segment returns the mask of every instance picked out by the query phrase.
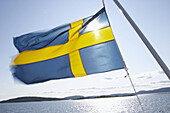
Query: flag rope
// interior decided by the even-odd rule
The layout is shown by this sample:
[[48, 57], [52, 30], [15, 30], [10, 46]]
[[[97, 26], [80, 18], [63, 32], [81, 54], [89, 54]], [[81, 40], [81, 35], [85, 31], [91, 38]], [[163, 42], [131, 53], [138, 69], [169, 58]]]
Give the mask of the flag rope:
[[[122, 60], [125, 68], [125, 70], [127, 74], [125, 77], [129, 76], [128, 77], [129, 79], [132, 87], [135, 93], [135, 97], [136, 96], [140, 106], [143, 113], [145, 113], [141, 102], [136, 90], [131, 78], [129, 74], [128, 69], [125, 62], [119, 49], [115, 38], [115, 42], [117, 47]], [[104, 0], [102, 0], [103, 6], [104, 8], [105, 6]], [[109, 19], [108, 20], [108, 21], [111, 27], [111, 25]], [[114, 35], [112, 32], [113, 36], [114, 36]], [[106, 14], [107, 16], [107, 13]]]
[[115, 42], [119, 52], [122, 60], [123, 62], [124, 67], [127, 74], [125, 77], [127, 77], [128, 75], [129, 80], [134, 91], [135, 95], [136, 96], [140, 106], [143, 113], [145, 113], [141, 102], [136, 90], [131, 78], [129, 74], [128, 69], [125, 62], [119, 49], [115, 38]]
[[[132, 87], [138, 100], [139, 104], [141, 107], [142, 112], [145, 113], [141, 102], [136, 90], [131, 78], [128, 71], [127, 67], [125, 67], [125, 70], [127, 74], [125, 77], [129, 76], [128, 77], [129, 79]], [[125, 65], [125, 62], [124, 63]]]

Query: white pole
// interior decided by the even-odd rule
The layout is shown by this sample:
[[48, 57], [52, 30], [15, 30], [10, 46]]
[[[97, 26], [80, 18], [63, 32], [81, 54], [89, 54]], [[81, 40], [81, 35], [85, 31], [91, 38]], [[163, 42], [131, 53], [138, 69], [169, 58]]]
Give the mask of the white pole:
[[141, 39], [147, 47], [151, 53], [158, 63], [165, 73], [170, 80], [170, 72], [168, 68], [160, 57], [149, 42], [141, 31], [131, 18], [125, 10], [117, 0], [113, 0], [115, 3], [119, 8], [122, 12], [123, 14], [126, 18], [137, 33]]

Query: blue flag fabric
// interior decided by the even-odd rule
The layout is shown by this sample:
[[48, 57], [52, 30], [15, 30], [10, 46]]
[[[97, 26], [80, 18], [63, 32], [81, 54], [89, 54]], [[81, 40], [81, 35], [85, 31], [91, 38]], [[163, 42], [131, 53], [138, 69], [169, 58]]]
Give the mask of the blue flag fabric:
[[104, 8], [103, 8], [95, 14], [89, 17], [72, 23], [60, 26], [48, 31], [40, 32], [34, 32], [30, 33], [14, 38], [14, 46], [18, 49], [19, 53], [12, 64], [13, 72], [14, 77], [15, 77], [27, 84], [38, 83], [50, 80], [66, 78], [87, 76], [87, 75], [115, 70], [124, 68], [123, 62], [121, 56], [119, 52], [113, 35], [110, 26], [107, 15]]

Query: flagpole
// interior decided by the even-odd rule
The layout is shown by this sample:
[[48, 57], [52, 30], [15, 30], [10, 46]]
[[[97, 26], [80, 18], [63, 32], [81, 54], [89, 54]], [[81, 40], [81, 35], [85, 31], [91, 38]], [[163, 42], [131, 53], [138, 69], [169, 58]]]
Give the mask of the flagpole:
[[122, 12], [123, 14], [129, 22], [136, 32], [141, 39], [147, 47], [151, 53], [158, 63], [165, 73], [170, 80], [170, 72], [167, 66], [166, 65], [155, 50], [149, 42], [141, 31], [132, 19], [125, 10], [122, 6], [118, 1], [119, 0], [113, 0], [115, 3], [119, 8]]
[[103, 7], [105, 7], [105, 5], [104, 0], [102, 0]]

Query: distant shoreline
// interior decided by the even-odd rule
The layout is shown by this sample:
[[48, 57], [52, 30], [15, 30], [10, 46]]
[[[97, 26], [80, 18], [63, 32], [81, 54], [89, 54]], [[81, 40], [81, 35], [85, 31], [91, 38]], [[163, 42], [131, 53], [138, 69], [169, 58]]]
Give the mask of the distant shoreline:
[[[0, 103], [10, 103], [25, 102], [35, 102], [48, 101], [52, 101], [67, 100], [76, 100], [89, 99], [93, 99], [106, 98], [121, 97], [134, 96], [137, 94], [133, 93], [126, 93], [122, 94], [112, 94], [108, 95], [92, 96], [85, 96], [87, 97], [79, 95], [66, 97], [64, 98], [54, 98], [38, 97], [20, 97], [7, 100], [0, 101]], [[141, 91], [137, 92], [138, 95], [149, 94], [169, 94], [170, 92], [170, 87], [165, 87], [167, 88], [154, 89], [156, 90]]]
[[96, 96], [86, 96], [88, 97], [80, 96], [74, 96], [62, 98], [52, 98], [38, 97], [20, 97], [7, 100], [1, 101], [0, 102], [1, 103], [10, 103], [25, 102], [35, 102], [48, 101], [52, 101], [67, 100], [75, 100], [90, 99], [105, 98], [119, 97], [134, 96], [136, 95], [134, 94], [130, 94], [126, 95], [118, 95], [112, 96], [108, 95]]

